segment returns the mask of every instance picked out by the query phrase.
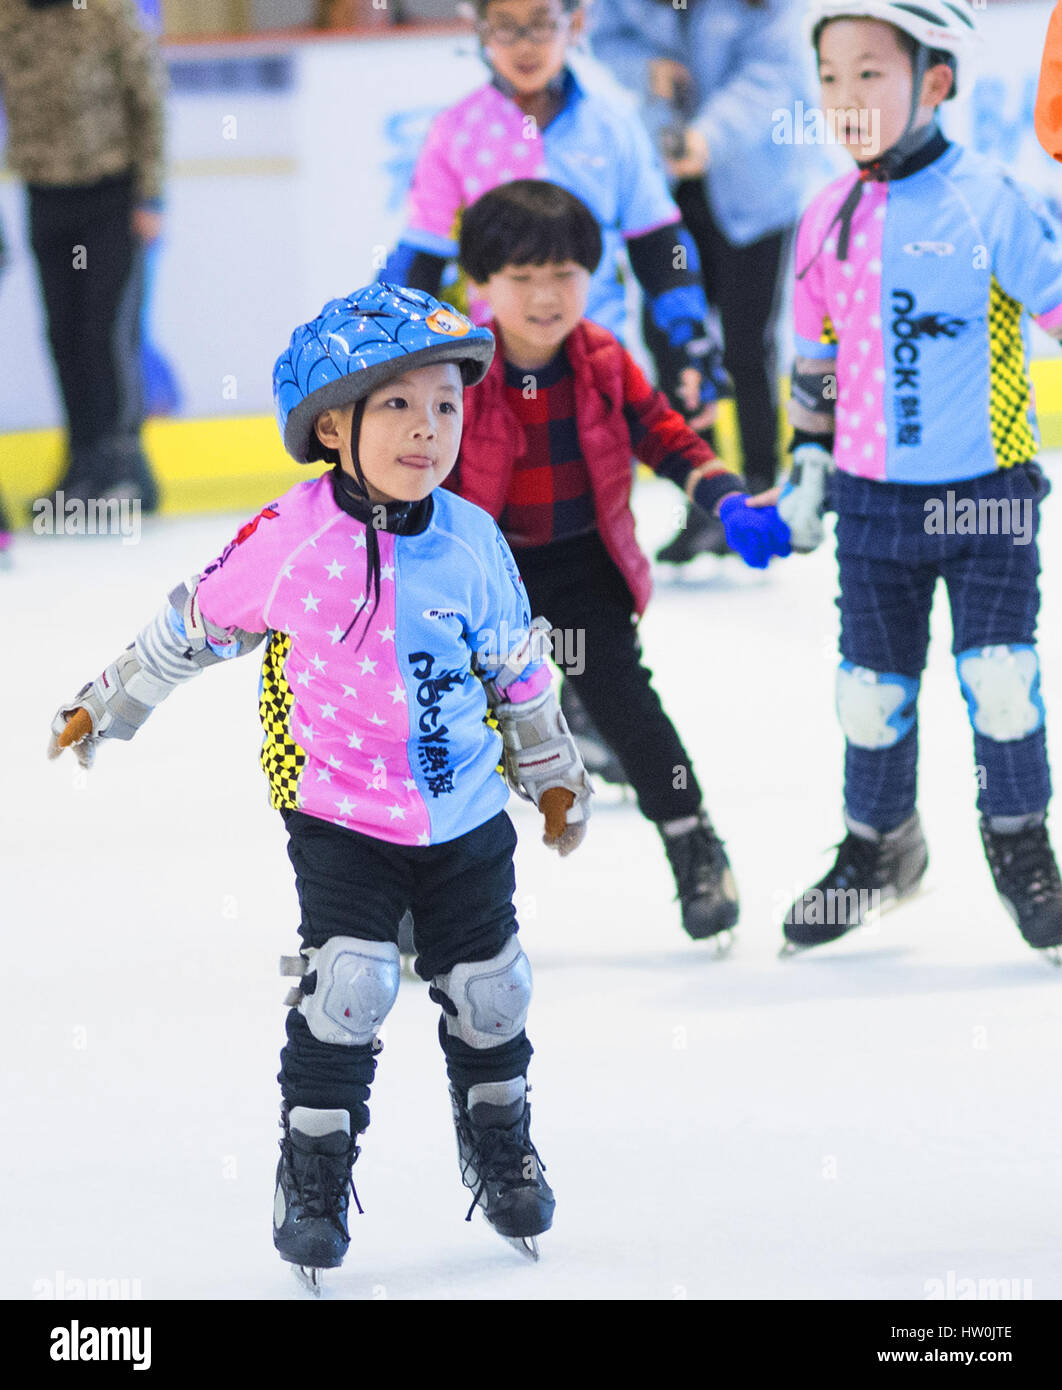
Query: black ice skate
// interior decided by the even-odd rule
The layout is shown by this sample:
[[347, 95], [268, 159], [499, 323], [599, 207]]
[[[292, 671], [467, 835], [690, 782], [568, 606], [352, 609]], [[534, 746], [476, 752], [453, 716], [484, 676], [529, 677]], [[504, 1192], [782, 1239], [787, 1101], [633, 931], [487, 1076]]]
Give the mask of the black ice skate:
[[857, 834], [848, 820], [849, 832], [838, 848], [837, 858], [830, 871], [791, 906], [782, 925], [786, 939], [783, 954], [833, 941], [887, 908], [916, 893], [927, 866], [928, 853], [917, 813], [900, 826], [882, 835], [861, 824]]
[[738, 922], [739, 902], [735, 880], [725, 851], [706, 813], [702, 810], [690, 825], [682, 821], [658, 825], [677, 886], [684, 929], [693, 940], [700, 940], [717, 937], [720, 950], [726, 950], [731, 943], [730, 931]]
[[523, 1076], [512, 1081], [479, 1084], [470, 1088], [464, 1104], [454, 1087], [450, 1088], [462, 1181], [475, 1195], [465, 1219], [469, 1221], [478, 1205], [490, 1225], [517, 1250], [537, 1261], [539, 1255], [536, 1237], [551, 1228], [555, 1204], [553, 1193], [543, 1175], [545, 1169], [531, 1141], [529, 1131], [530, 1113]]
[[990, 829], [988, 818], [982, 816], [980, 826], [986, 856], [997, 890], [1005, 907], [1017, 924], [1025, 940], [1034, 948], [1046, 950], [1056, 965], [1062, 962], [1062, 887], [1056, 862], [1044, 822], [1025, 826], [1012, 834]]
[[282, 1112], [283, 1137], [280, 1142], [281, 1157], [278, 1165], [274, 1209], [274, 1244], [282, 1259], [298, 1267], [295, 1271], [301, 1282], [318, 1297], [321, 1289], [321, 1271], [340, 1267], [349, 1245], [347, 1218], [353, 1164], [360, 1152], [349, 1133], [349, 1114], [344, 1110], [320, 1110], [294, 1106], [290, 1113]]
[[691, 562], [698, 554], [707, 553], [724, 556], [732, 553], [726, 539], [725, 530], [720, 520], [697, 506], [691, 505], [684, 523], [673, 538], [656, 552], [655, 559], [660, 564], [682, 565]]
[[605, 782], [623, 787], [628, 786], [628, 778], [618, 757], [604, 739], [571, 686], [570, 681], [565, 680], [561, 688], [560, 703], [562, 713], [573, 737], [587, 773]]

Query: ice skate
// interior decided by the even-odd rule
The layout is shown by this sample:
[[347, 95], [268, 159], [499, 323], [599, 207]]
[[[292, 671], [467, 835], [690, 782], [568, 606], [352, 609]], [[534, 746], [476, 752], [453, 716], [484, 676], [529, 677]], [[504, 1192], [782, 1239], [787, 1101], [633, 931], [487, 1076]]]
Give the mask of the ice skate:
[[481, 1084], [471, 1087], [465, 1104], [452, 1086], [451, 1095], [462, 1181], [475, 1194], [465, 1220], [469, 1220], [478, 1205], [494, 1230], [523, 1255], [537, 1261], [539, 1254], [536, 1237], [551, 1227], [555, 1205], [553, 1193], [543, 1175], [545, 1171], [529, 1134], [530, 1113], [523, 1076], [511, 1081]]
[[782, 925], [786, 940], [781, 954], [786, 955], [834, 940], [917, 892], [927, 866], [928, 853], [917, 813], [885, 835], [846, 819], [849, 832], [838, 848], [837, 858], [828, 873], [791, 906]]
[[283, 1133], [274, 1205], [274, 1244], [282, 1259], [294, 1265], [296, 1277], [314, 1296], [320, 1296], [322, 1271], [340, 1267], [349, 1245], [347, 1221], [352, 1166], [360, 1152], [349, 1133], [349, 1116], [346, 1110], [319, 1110], [297, 1107], [282, 1114]]
[[738, 922], [739, 902], [735, 879], [723, 846], [703, 809], [696, 817], [658, 825], [676, 882], [685, 932], [694, 940], [714, 939], [717, 954], [724, 954], [732, 943], [731, 930]]
[[587, 773], [593, 778], [623, 788], [625, 798], [629, 785], [627, 776], [618, 757], [602, 736], [573, 689], [570, 682], [566, 680], [562, 685], [560, 697], [561, 710], [570, 731], [574, 739]]
[[696, 506], [690, 506], [685, 522], [673, 538], [655, 553], [656, 563], [679, 566], [687, 564], [699, 555], [707, 553], [719, 556], [725, 556], [733, 553], [728, 545], [722, 521]]
[[982, 816], [980, 826], [986, 857], [1000, 898], [1029, 945], [1044, 952], [1052, 963], [1062, 966], [1062, 884], [1044, 821], [1024, 826], [1011, 834], [991, 829], [987, 817]]

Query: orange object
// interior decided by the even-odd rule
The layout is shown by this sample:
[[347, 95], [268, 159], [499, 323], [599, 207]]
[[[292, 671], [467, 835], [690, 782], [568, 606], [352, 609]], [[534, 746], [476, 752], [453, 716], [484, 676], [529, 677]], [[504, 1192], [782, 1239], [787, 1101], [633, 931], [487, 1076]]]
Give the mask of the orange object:
[[1055, 160], [1062, 162], [1062, 0], [1058, 1], [1051, 15], [1046, 37], [1034, 114], [1034, 123], [1037, 136], [1042, 146]]
[[90, 714], [83, 707], [78, 707], [70, 716], [58, 740], [60, 748], [66, 748], [78, 743], [92, 732], [92, 722]]
[[559, 839], [567, 827], [566, 814], [575, 802], [575, 796], [571, 791], [562, 787], [553, 787], [543, 792], [539, 804], [539, 810], [544, 815], [546, 839], [551, 842]]

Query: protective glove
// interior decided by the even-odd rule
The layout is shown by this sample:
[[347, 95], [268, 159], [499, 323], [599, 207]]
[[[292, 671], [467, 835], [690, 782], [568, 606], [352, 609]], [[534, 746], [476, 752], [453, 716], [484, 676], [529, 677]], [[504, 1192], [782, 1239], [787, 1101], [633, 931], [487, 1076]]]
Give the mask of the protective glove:
[[725, 496], [719, 508], [719, 514], [729, 546], [752, 568], [766, 568], [772, 556], [784, 557], [790, 554], [789, 530], [774, 506], [752, 507], [748, 505], [748, 494], [738, 493]]
[[778, 514], [790, 529], [792, 549], [798, 553], [810, 553], [821, 543], [824, 535], [823, 515], [825, 511], [828, 480], [834, 466], [832, 455], [818, 444], [802, 444], [794, 452], [791, 473], [783, 488], [777, 504]]
[[585, 836], [588, 810], [588, 797], [581, 799], [581, 804], [576, 806], [577, 796], [567, 787], [553, 787], [544, 791], [540, 799], [539, 808], [545, 818], [545, 831], [543, 842], [546, 846], [557, 850], [561, 857], [565, 857], [578, 847]]
[[82, 706], [60, 708], [52, 721], [52, 734], [48, 749], [48, 757], [55, 760], [65, 748], [72, 747], [78, 761], [86, 770], [92, 766], [99, 737], [95, 735], [92, 714]]

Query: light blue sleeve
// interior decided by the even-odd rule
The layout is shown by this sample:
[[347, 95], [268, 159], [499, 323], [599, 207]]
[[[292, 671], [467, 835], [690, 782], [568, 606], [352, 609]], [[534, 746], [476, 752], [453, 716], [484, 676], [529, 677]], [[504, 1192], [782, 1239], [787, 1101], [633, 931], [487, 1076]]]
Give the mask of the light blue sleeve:
[[1037, 193], [1017, 182], [1008, 175], [1002, 175], [1000, 196], [993, 200], [993, 272], [1005, 293], [1019, 302], [1034, 316], [1049, 315], [1051, 326], [1057, 316], [1052, 312], [1062, 307], [1062, 226], [1054, 219]]
[[518, 670], [506, 669], [507, 659], [526, 660], [526, 654], [520, 656], [521, 648], [526, 647], [532, 621], [528, 597], [514, 557], [500, 530], [493, 522], [493, 537], [483, 537], [480, 553], [484, 563], [488, 585], [488, 615], [478, 632], [472, 635], [478, 673], [484, 680], [496, 680], [499, 691], [508, 702], [519, 703], [532, 698], [550, 685], [552, 678], [548, 664], [541, 654], [535, 654]]

